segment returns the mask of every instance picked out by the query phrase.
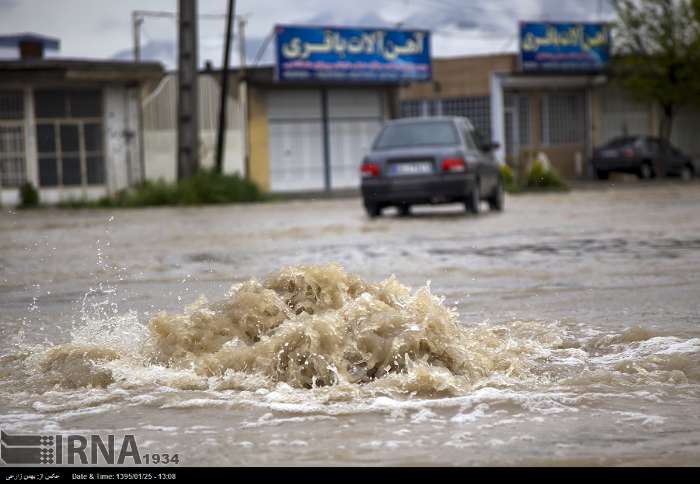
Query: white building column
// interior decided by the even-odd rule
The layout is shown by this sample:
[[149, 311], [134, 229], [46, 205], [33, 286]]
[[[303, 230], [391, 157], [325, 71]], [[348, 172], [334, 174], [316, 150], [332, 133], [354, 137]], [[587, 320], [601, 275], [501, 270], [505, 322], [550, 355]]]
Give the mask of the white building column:
[[103, 89], [103, 103], [104, 107], [103, 116], [104, 151], [106, 175], [105, 184], [109, 194], [113, 194], [120, 190], [128, 187], [128, 148], [125, 137], [125, 132], [128, 127], [126, 120], [128, 100], [124, 86], [108, 86]]
[[490, 81], [490, 104], [491, 126], [491, 135], [492, 141], [497, 142], [500, 146], [493, 152], [494, 156], [499, 163], [505, 163], [505, 155], [506, 151], [505, 142], [504, 102], [503, 87], [503, 74], [497, 73], [492, 73]]
[[33, 89], [29, 86], [24, 87], [24, 120], [25, 154], [25, 165], [27, 181], [31, 183], [35, 188], [39, 189], [38, 147], [37, 146], [35, 113], [34, 106]]

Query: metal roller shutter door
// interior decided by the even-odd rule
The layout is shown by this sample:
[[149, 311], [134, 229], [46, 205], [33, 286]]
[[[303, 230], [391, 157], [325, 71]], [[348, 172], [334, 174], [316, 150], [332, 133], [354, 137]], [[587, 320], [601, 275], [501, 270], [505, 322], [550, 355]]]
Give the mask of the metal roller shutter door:
[[272, 192], [324, 190], [324, 170], [321, 103], [319, 90], [275, 90], [268, 93], [267, 109], [269, 130], [270, 182]]
[[381, 91], [373, 90], [344, 90], [335, 89], [329, 90], [328, 97], [331, 179], [331, 185], [333, 189], [359, 187], [359, 168], [362, 160], [368, 151], [383, 122], [383, 96]]
[[[325, 189], [324, 180], [324, 158], [321, 90], [277, 90], [269, 92], [267, 109], [269, 129], [270, 175], [271, 190], [276, 192], [291, 191], [312, 191]], [[380, 91], [365, 89], [329, 89], [328, 94], [328, 111], [331, 182], [331, 189], [359, 187], [359, 167], [383, 121], [383, 97]]]

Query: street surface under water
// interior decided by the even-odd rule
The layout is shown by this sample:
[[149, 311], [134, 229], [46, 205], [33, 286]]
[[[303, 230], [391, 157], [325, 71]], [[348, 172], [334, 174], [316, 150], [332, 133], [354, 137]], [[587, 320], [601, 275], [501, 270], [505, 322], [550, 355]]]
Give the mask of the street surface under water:
[[465, 215], [461, 207], [419, 208], [405, 219], [390, 213], [376, 221], [366, 219], [359, 199], [300, 201], [254, 205], [136, 210], [2, 211], [0, 223], [0, 427], [7, 432], [135, 435], [141, 452], [178, 454], [181, 465], [684, 465], [700, 463], [700, 183], [602, 184], [570, 193], [510, 196], [504, 214]]

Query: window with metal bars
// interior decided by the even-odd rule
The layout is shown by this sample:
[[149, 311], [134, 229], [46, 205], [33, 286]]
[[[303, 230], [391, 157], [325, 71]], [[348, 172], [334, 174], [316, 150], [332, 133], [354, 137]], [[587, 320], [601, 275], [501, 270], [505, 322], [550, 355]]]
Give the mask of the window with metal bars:
[[543, 144], [548, 145], [585, 143], [585, 93], [575, 93], [551, 93], [542, 97], [541, 134]]
[[517, 156], [522, 148], [529, 146], [531, 143], [531, 125], [530, 121], [531, 111], [531, 98], [529, 94], [525, 93], [506, 93], [504, 99], [504, 110], [506, 153], [512, 156]]
[[406, 117], [417, 117], [421, 116], [421, 101], [415, 100], [406, 100], [400, 102], [400, 116], [405, 118]]
[[472, 96], [466, 97], [448, 98], [441, 100], [442, 106], [441, 113], [446, 116], [460, 116], [468, 118], [484, 140], [491, 140], [490, 96]]
[[0, 91], [0, 187], [18, 187], [26, 181], [26, 166], [24, 124], [24, 97], [22, 91]]
[[459, 116], [468, 118], [484, 140], [491, 140], [490, 96], [473, 96], [471, 97], [465, 97], [447, 98], [440, 100], [406, 100], [401, 102], [401, 117], [440, 116]]
[[527, 146], [531, 144], [531, 125], [530, 121], [531, 103], [531, 98], [527, 95], [519, 95], [517, 102], [517, 106], [519, 122], [518, 121], [519, 133], [519, 142], [520, 146]]
[[102, 96], [100, 90], [36, 90], [35, 95], [35, 104], [40, 186], [64, 186], [99, 185], [105, 182], [105, 170], [102, 128]]

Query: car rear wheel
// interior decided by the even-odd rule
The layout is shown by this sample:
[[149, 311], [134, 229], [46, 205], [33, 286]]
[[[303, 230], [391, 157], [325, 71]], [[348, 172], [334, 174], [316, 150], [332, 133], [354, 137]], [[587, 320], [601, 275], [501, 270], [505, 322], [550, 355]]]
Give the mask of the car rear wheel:
[[371, 218], [375, 218], [380, 216], [381, 214], [381, 208], [378, 204], [370, 203], [365, 203], [365, 208], [367, 215]]
[[600, 180], [605, 180], [609, 179], [609, 172], [605, 170], [597, 170], [596, 173], [597, 178]]
[[681, 169], [680, 178], [684, 181], [689, 181], [693, 178], [694, 174], [692, 169], [690, 166], [686, 165]]
[[638, 175], [640, 179], [647, 180], [651, 179], [652, 178], [654, 174], [653, 169], [650, 163], [649, 162], [645, 162], [640, 166]]
[[505, 199], [503, 184], [501, 180], [499, 179], [497, 184], [492, 195], [488, 200], [490, 210], [495, 211], [503, 211], [504, 207], [504, 197]]
[[409, 216], [411, 212], [411, 206], [407, 204], [402, 204], [397, 207], [399, 215], [403, 217]]
[[478, 181], [474, 186], [469, 197], [465, 202], [465, 206], [467, 211], [475, 215], [478, 215], [480, 210], [480, 204], [481, 200], [479, 186]]

